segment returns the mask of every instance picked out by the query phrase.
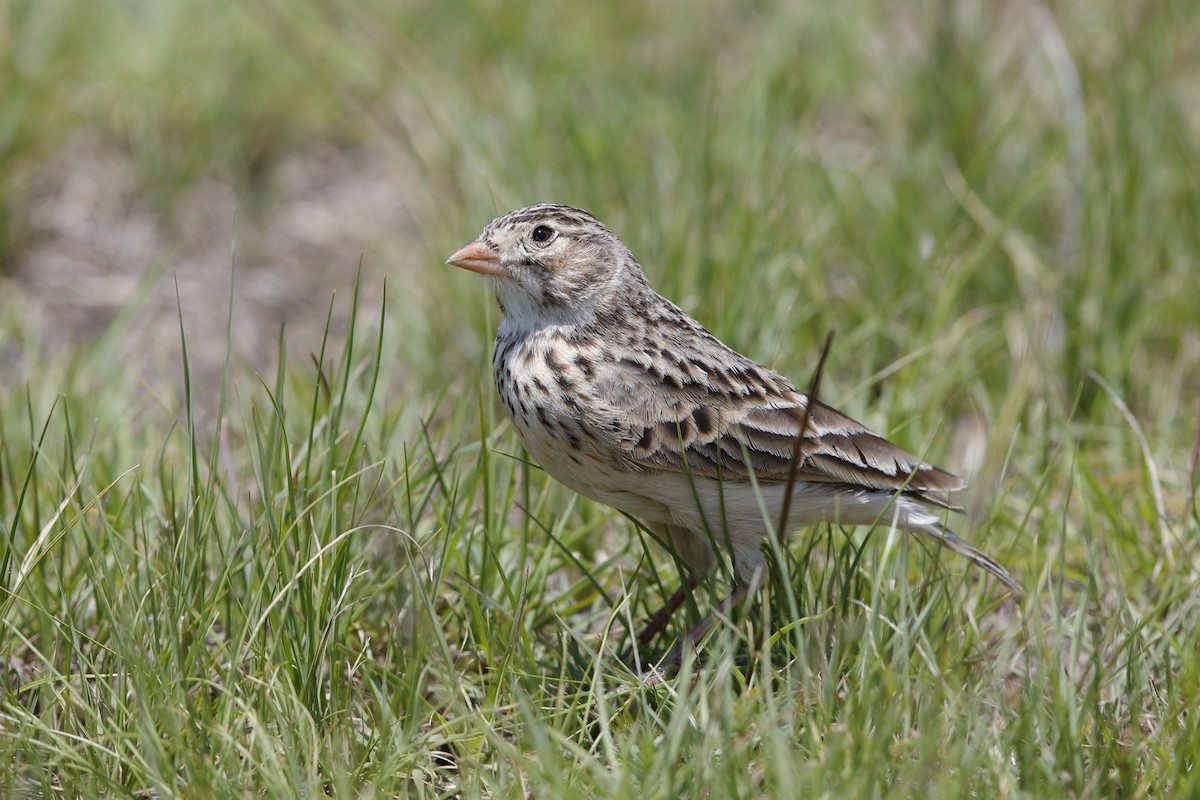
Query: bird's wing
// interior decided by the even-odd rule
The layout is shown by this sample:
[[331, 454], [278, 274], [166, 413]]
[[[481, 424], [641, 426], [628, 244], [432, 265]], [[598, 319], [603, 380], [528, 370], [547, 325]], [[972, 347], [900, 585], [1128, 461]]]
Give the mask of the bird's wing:
[[[749, 481], [751, 472], [759, 482], [787, 482], [796, 445], [801, 444], [795, 479], [911, 493], [927, 501], [949, 508], [957, 508], [945, 495], [965, 487], [962, 480], [897, 447], [859, 423], [819, 401], [810, 404], [807, 396], [795, 390], [785, 378], [738, 356], [740, 361], [709, 369], [703, 376], [685, 364], [675, 372], [640, 369], [638, 364], [627, 361], [622, 382], [641, 384], [642, 391], [630, 391], [630, 396], [665, 398], [665, 402], [633, 408], [622, 443], [627, 459], [638, 466], [687, 472], [727, 481]], [[658, 391], [643, 391], [656, 383]]]

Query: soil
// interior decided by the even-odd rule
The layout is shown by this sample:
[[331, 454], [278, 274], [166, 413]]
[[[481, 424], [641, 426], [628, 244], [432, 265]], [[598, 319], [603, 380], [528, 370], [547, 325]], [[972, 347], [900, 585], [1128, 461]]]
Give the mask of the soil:
[[[411, 217], [405, 191], [405, 177], [393, 154], [368, 148], [348, 149], [320, 143], [287, 158], [274, 174], [270, 198], [248, 212], [233, 187], [212, 179], [185, 189], [165, 213], [144, 198], [135, 159], [118, 150], [84, 138], [63, 149], [25, 181], [24, 198], [15, 220], [26, 246], [8, 256], [7, 275], [0, 275], [1, 318], [14, 318], [41, 340], [44, 355], [86, 346], [117, 325], [118, 353], [147, 373], [182, 383], [180, 321], [182, 315], [194, 383], [202, 388], [218, 385], [225, 358], [230, 281], [234, 280], [234, 311], [231, 342], [235, 363], [268, 374], [278, 357], [280, 327], [286, 328], [289, 357], [319, 348], [330, 304], [337, 292], [332, 333], [343, 333], [361, 258], [363, 307], [377, 310], [389, 259]], [[36, 364], [15, 364], [0, 347], [0, 367], [13, 378], [37, 369]]]

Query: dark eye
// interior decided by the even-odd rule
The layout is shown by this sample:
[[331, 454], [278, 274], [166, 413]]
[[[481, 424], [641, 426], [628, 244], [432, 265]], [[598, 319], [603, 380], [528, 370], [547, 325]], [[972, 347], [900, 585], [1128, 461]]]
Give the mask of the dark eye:
[[533, 241], [540, 243], [548, 242], [554, 235], [554, 230], [548, 226], [544, 225], [537, 225], [532, 232], [532, 237]]

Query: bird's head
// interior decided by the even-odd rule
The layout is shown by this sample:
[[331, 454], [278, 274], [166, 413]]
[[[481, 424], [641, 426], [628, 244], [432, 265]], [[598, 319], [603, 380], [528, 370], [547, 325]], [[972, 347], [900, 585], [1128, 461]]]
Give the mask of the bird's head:
[[446, 263], [488, 276], [505, 317], [534, 324], [552, 322], [577, 323], [628, 303], [630, 290], [640, 291], [646, 284], [641, 268], [619, 238], [589, 213], [570, 206], [543, 204], [514, 211], [492, 220], [477, 238], [454, 253]]

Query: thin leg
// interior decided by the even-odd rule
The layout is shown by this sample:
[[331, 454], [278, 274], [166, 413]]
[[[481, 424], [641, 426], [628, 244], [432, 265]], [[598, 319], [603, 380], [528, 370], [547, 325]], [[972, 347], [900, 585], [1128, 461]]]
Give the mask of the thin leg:
[[663, 659], [655, 666], [651, 667], [644, 677], [645, 684], [652, 685], [661, 683], [667, 673], [678, 667], [685, 648], [693, 648], [711, 631], [718, 621], [729, 616], [731, 612], [749, 597], [751, 586], [743, 584], [739, 586], [706, 617], [677, 642]]
[[675, 612], [685, 601], [689, 593], [695, 589], [698, 584], [697, 578], [689, 578], [667, 601], [665, 605], [649, 619], [637, 636], [636, 644], [632, 644], [621, 654], [621, 660], [628, 665], [632, 663], [635, 652], [645, 648], [666, 625]]

